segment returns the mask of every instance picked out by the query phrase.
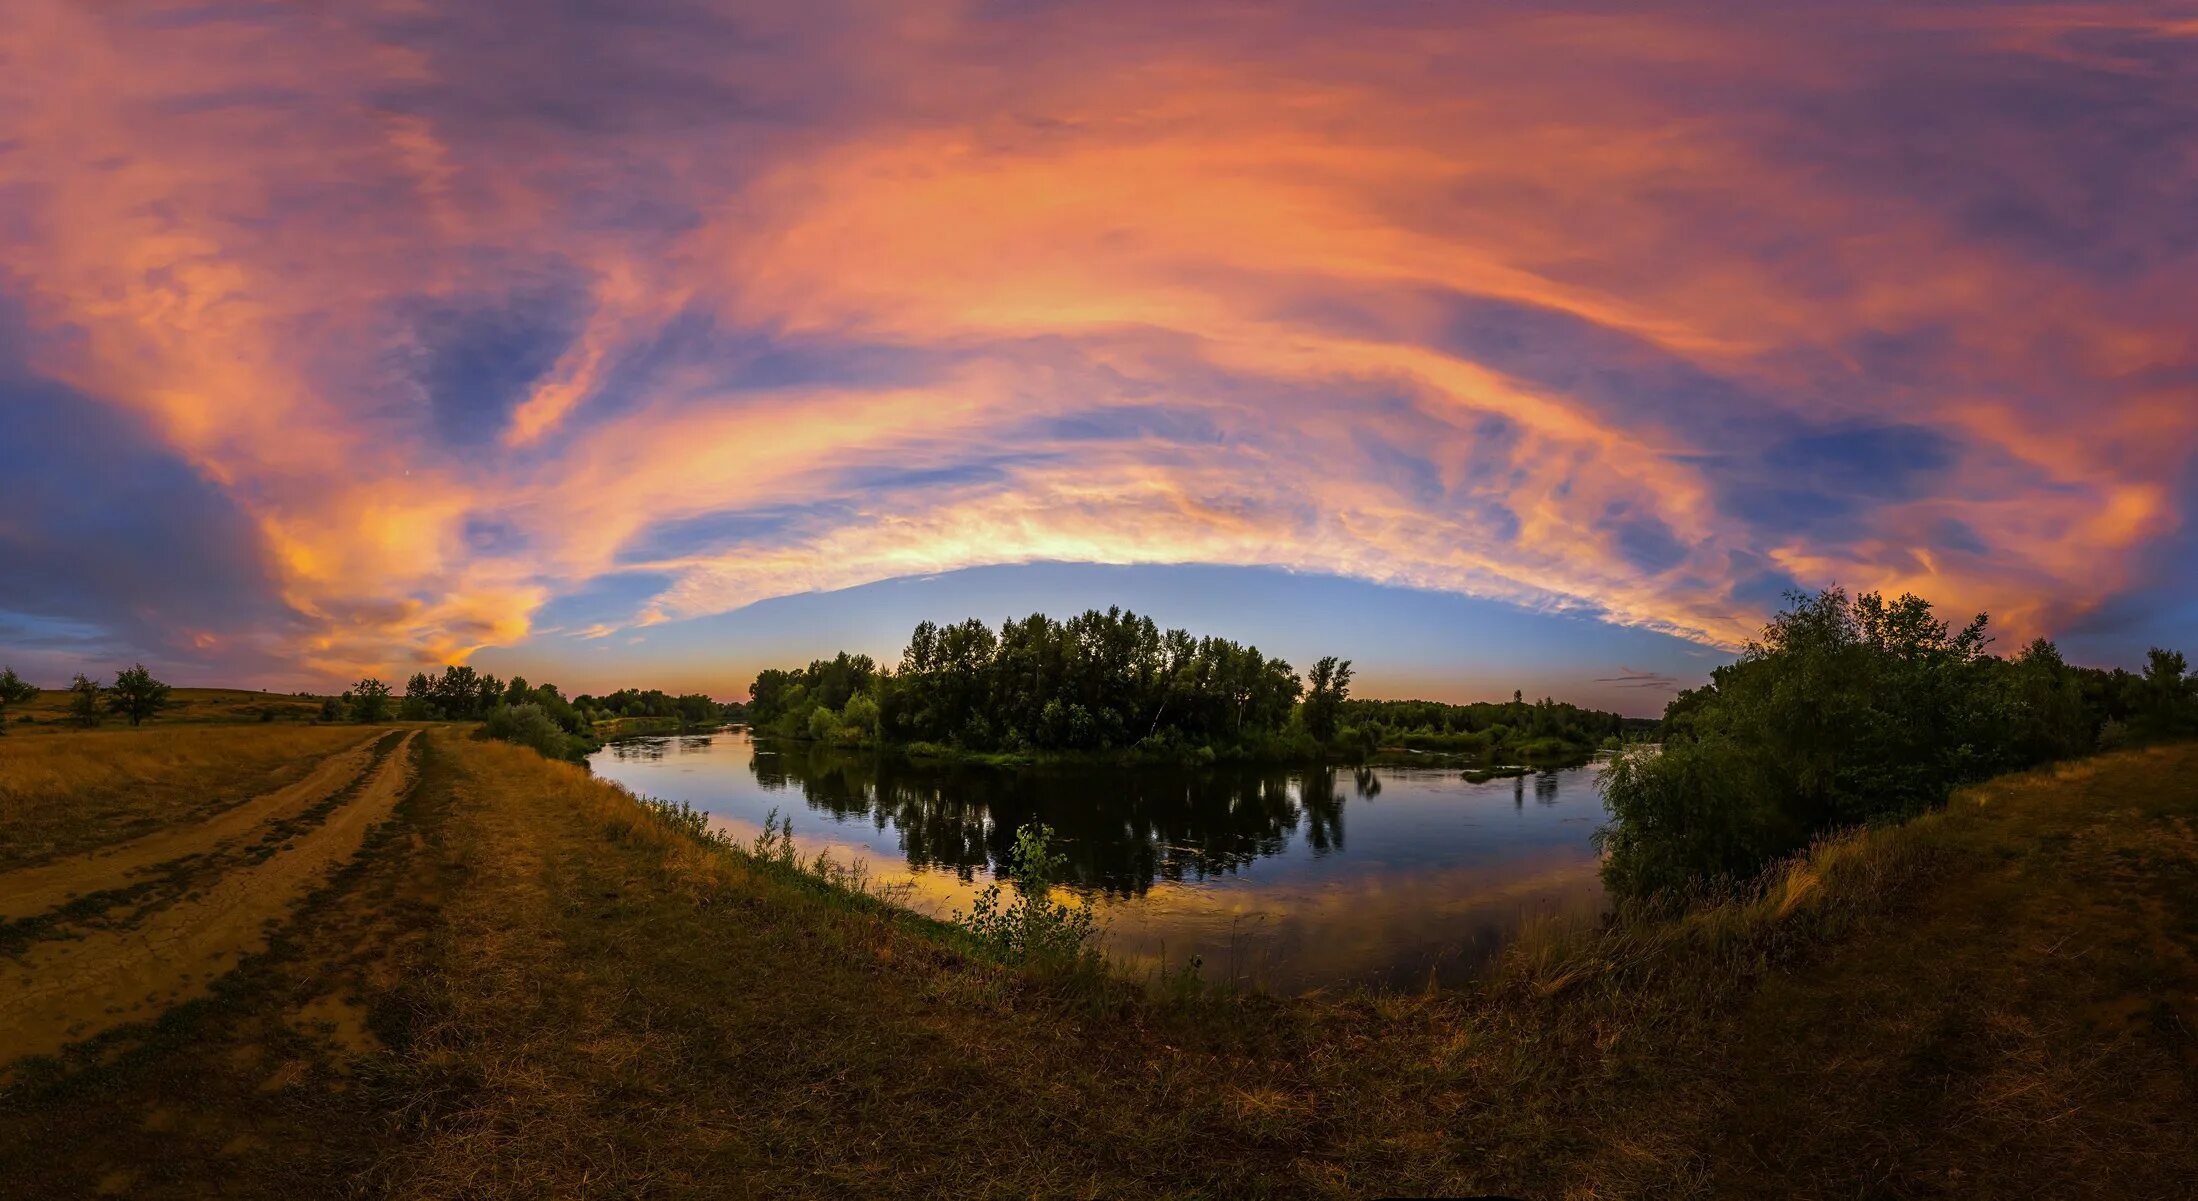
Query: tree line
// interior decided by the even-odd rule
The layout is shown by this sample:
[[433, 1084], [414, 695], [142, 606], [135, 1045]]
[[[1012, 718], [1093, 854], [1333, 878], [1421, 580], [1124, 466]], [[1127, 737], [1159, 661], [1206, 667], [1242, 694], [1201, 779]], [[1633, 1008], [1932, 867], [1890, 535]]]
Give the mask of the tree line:
[[[1149, 618], [1117, 607], [1058, 620], [1039, 613], [992, 628], [976, 618], [943, 626], [926, 621], [915, 627], [895, 669], [883, 669], [868, 656], [843, 652], [800, 668], [764, 670], [751, 685], [747, 720], [760, 731], [794, 738], [1010, 753], [1131, 751], [1158, 756], [1315, 757], [1335, 752], [1364, 753], [1408, 733], [1481, 731], [1481, 746], [1502, 745], [1511, 726], [1481, 717], [1479, 707], [1422, 704], [1420, 711], [1391, 708], [1398, 703], [1350, 700], [1351, 662], [1324, 657], [1302, 678], [1288, 662], [1232, 640], [1161, 629]], [[1581, 738], [1589, 747], [1619, 729], [1619, 717], [1547, 702], [1527, 707], [1512, 724], [1547, 738]]]
[[1676, 895], [1710, 882], [1745, 880], [1828, 831], [1911, 816], [1945, 804], [1955, 788], [1985, 777], [2098, 750], [2198, 733], [2198, 687], [2183, 653], [2154, 648], [2142, 673], [2071, 666], [2052, 642], [2040, 638], [2005, 659], [1990, 653], [1985, 614], [1956, 630], [1921, 597], [1848, 596], [1836, 587], [1813, 595], [1795, 594], [1734, 663], [1714, 671], [1710, 683], [1681, 693], [1666, 707], [1661, 749], [1622, 753], [1602, 777], [1612, 821], [1601, 833], [1607, 882], [1623, 896]]
[[[658, 718], [674, 721], [683, 730], [741, 718], [744, 707], [723, 705], [703, 693], [672, 695], [659, 690], [622, 689], [601, 698], [583, 694], [569, 699], [553, 684], [534, 685], [518, 675], [508, 682], [460, 664], [435, 673], [415, 672], [400, 696], [378, 677], [363, 678], [338, 696], [320, 698], [320, 721], [376, 723], [393, 719], [420, 721], [485, 721], [490, 735], [525, 742], [554, 757], [578, 758], [599, 745], [594, 738], [595, 724], [619, 718]], [[139, 664], [117, 672], [114, 684], [104, 685], [79, 672], [70, 683], [63, 719], [88, 728], [116, 715], [136, 726], [170, 708], [170, 687]], [[42, 689], [22, 679], [12, 667], [0, 667], [0, 735], [5, 733], [5, 709], [35, 698]], [[272, 707], [260, 711], [262, 721], [274, 721], [278, 712]]]
[[[681, 729], [717, 724], [739, 713], [699, 692], [675, 696], [656, 690], [623, 689], [600, 698], [585, 693], [568, 699], [554, 683], [533, 684], [517, 674], [508, 683], [464, 665], [452, 665], [435, 674], [417, 672], [408, 679], [402, 699], [395, 704], [395, 715], [401, 720], [483, 720], [489, 736], [530, 745], [550, 757], [578, 759], [600, 746], [594, 735], [596, 724], [618, 718], [662, 718], [675, 720]], [[391, 699], [389, 687], [376, 679], [365, 679], [340, 698], [354, 721], [378, 721], [387, 718]]]
[[1653, 719], [1629, 718], [1547, 698], [1528, 703], [1517, 690], [1510, 701], [1457, 704], [1423, 700], [1349, 700], [1340, 707], [1339, 722], [1356, 727], [1370, 744], [1433, 752], [1453, 753], [1516, 762], [1543, 762], [1577, 756], [1586, 751], [1617, 747], [1627, 740], [1653, 739], [1659, 724]]
[[[70, 697], [64, 711], [67, 721], [83, 727], [98, 726], [110, 715], [124, 718], [134, 728], [169, 707], [171, 687], [153, 677], [141, 662], [117, 672], [114, 684], [103, 686], [82, 672], [75, 675], [66, 691]], [[35, 698], [42, 689], [22, 679], [12, 667], [0, 667], [0, 721], [4, 721], [6, 707]], [[0, 724], [0, 735], [5, 733], [5, 726]]]

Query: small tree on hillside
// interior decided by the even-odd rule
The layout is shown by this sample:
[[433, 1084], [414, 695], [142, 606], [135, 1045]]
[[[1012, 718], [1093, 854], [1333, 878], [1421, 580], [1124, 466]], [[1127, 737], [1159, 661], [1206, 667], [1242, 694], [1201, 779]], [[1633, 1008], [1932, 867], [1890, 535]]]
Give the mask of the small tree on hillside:
[[365, 678], [358, 682], [347, 695], [353, 720], [364, 723], [376, 723], [387, 719], [391, 705], [391, 688], [386, 683], [374, 678]]
[[[4, 721], [5, 711], [8, 705], [24, 702], [34, 698], [40, 690], [19, 677], [12, 667], [0, 668], [0, 721]], [[5, 726], [0, 724], [0, 735], [5, 733]]]
[[98, 684], [82, 673], [77, 673], [73, 678], [69, 689], [70, 697], [67, 714], [73, 723], [87, 728], [99, 725], [103, 719], [102, 690]]
[[116, 682], [109, 691], [108, 704], [110, 711], [125, 716], [133, 727], [154, 716], [169, 705], [170, 686], [152, 677], [147, 669], [140, 663], [118, 673]]

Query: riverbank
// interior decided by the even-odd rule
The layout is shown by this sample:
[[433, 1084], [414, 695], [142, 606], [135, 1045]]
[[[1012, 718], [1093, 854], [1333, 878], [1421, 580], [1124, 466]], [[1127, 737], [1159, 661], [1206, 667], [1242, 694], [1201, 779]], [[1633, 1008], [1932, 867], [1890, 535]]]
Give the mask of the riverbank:
[[[1009, 768], [1042, 767], [1106, 767], [1242, 765], [1284, 767], [1331, 766], [1374, 766], [1460, 768], [1486, 779], [1544, 768], [1566, 768], [1588, 763], [1603, 747], [1544, 741], [1518, 753], [1486, 754], [1405, 746], [1382, 746], [1366, 752], [1321, 746], [1305, 739], [1276, 739], [1221, 746], [1141, 745], [1098, 751], [1056, 750], [979, 751], [948, 744], [926, 742], [892, 743], [813, 738], [777, 729], [754, 730], [754, 737], [775, 742], [877, 753], [915, 762]], [[634, 730], [633, 735], [678, 733], [674, 729]]]
[[660, 717], [621, 717], [592, 723], [592, 735], [599, 745], [623, 738], [685, 734], [705, 734], [724, 728], [724, 723], [692, 723], [673, 716]]
[[[14, 1065], [0, 1097], [0, 1190], [16, 1195], [194, 1195], [217, 1178], [239, 1196], [838, 1195], [1353, 1195], [1499, 1192], [1517, 1195], [2174, 1195], [2198, 1170], [2198, 1011], [2198, 747], [2130, 752], [1990, 783], [1925, 820], [1828, 844], [1752, 901], [1599, 931], [1546, 930], [1522, 942], [1482, 986], [1428, 995], [1334, 995], [1292, 1000], [1091, 978], [1027, 975], [969, 959], [928, 924], [696, 838], [578, 769], [447, 729], [419, 738], [417, 781], [352, 864], [288, 913], [271, 943], [201, 1000], [48, 1061]], [[68, 920], [129, 924], [129, 910]]]

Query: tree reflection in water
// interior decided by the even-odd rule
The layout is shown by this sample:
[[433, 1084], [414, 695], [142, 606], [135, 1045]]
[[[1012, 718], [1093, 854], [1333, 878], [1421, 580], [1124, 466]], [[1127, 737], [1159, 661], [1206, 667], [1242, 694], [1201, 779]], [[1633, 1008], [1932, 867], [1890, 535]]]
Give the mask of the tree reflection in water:
[[1345, 788], [1359, 799], [1378, 795], [1381, 783], [1371, 770], [1338, 771], [1331, 769], [1104, 767], [1005, 769], [924, 764], [808, 744], [758, 744], [750, 768], [768, 791], [799, 791], [809, 807], [842, 820], [866, 817], [877, 829], [896, 828], [910, 866], [950, 868], [964, 880], [1003, 862], [1022, 826], [1040, 821], [1054, 828], [1075, 886], [1119, 897], [1141, 895], [1157, 881], [1196, 880], [1234, 871], [1256, 859], [1281, 853], [1295, 835], [1316, 855], [1343, 849]]

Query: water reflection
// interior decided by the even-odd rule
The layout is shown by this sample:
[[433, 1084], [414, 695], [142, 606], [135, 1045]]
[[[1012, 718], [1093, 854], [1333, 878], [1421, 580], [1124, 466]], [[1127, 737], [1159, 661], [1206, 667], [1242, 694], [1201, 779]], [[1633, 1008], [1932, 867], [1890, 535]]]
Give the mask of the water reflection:
[[799, 743], [756, 742], [738, 730], [715, 735], [651, 738], [613, 744], [593, 760], [596, 771], [645, 794], [689, 802], [738, 832], [754, 830], [772, 808], [791, 817], [803, 850], [866, 858], [882, 879], [909, 884], [912, 906], [938, 915], [963, 906], [1008, 855], [1018, 829], [1035, 820], [1054, 827], [1076, 888], [1102, 903], [1111, 954], [1152, 961], [1199, 955], [1222, 974], [1287, 988], [1354, 982], [1416, 983], [1462, 974], [1536, 913], [1601, 903], [1590, 836], [1603, 815], [1593, 789], [1595, 766], [1478, 782], [1435, 769], [1076, 768], [1019, 770], [926, 764]]
[[1295, 836], [1315, 856], [1343, 849], [1345, 797], [1372, 798], [1381, 788], [1373, 772], [1231, 770], [1008, 771], [990, 768], [941, 768], [800, 745], [756, 748], [750, 766], [760, 789], [799, 796], [811, 808], [840, 821], [867, 820], [877, 831], [898, 830], [899, 846], [912, 866], [948, 868], [964, 880], [1002, 865], [1019, 829], [1035, 821], [1051, 825], [1068, 860], [1072, 885], [1117, 897], [1141, 896], [1157, 882], [1202, 881], [1282, 853]]

